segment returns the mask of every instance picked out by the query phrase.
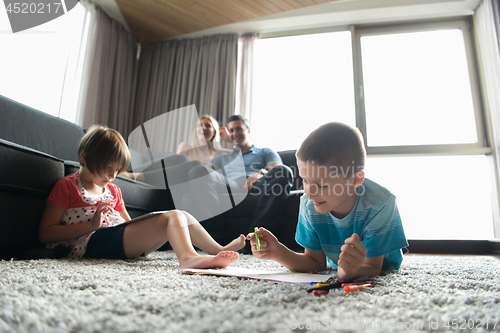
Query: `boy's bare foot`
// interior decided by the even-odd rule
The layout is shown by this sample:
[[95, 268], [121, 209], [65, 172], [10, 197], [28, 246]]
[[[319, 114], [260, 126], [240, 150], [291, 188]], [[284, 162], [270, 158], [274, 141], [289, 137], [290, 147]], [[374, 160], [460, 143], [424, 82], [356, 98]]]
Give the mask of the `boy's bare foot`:
[[225, 251], [237, 251], [241, 249], [245, 246], [246, 241], [246, 237], [242, 234], [237, 238], [236, 238], [228, 244], [225, 246], [224, 246], [222, 250]]
[[238, 253], [231, 251], [220, 251], [216, 256], [208, 255], [198, 255], [188, 258], [184, 259], [179, 262], [179, 268], [183, 269], [188, 268], [223, 268], [228, 266], [232, 263], [237, 260], [239, 256]]

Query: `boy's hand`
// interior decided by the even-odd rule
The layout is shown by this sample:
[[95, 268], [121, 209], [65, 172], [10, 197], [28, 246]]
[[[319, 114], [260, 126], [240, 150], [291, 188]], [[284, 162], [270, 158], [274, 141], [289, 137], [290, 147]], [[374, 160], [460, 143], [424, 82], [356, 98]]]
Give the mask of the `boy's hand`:
[[365, 260], [365, 256], [367, 252], [366, 248], [361, 242], [358, 234], [354, 233], [353, 235], [345, 240], [345, 244], [341, 248], [341, 253], [339, 257], [338, 264], [339, 275], [346, 276], [350, 277], [355, 275], [363, 264]]
[[100, 203], [99, 204], [99, 205], [95, 212], [95, 213], [91, 221], [92, 225], [94, 229], [95, 230], [99, 229], [102, 225], [102, 223], [105, 219], [105, 215], [113, 210], [111, 209], [110, 204], [108, 201], [104, 201]]
[[[280, 244], [276, 237], [269, 231], [261, 226], [255, 233], [249, 233], [247, 236], [247, 240], [250, 240], [251, 248], [253, 254], [256, 258], [266, 260], [275, 260], [278, 256], [279, 244]], [[256, 232], [259, 238], [260, 247], [260, 251], [257, 251], [256, 240], [254, 235]]]

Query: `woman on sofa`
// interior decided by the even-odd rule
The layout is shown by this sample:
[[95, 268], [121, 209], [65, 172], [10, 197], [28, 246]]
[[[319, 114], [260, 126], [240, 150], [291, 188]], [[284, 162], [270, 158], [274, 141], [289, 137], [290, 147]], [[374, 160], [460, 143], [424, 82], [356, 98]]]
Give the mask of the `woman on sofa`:
[[[195, 166], [200, 165], [196, 163], [185, 163], [188, 161], [197, 161], [204, 165], [208, 165], [214, 157], [222, 153], [231, 153], [231, 150], [223, 149], [220, 144], [219, 124], [216, 119], [209, 115], [202, 115], [195, 129], [191, 135], [191, 142], [189, 143], [185, 141], [180, 143], [178, 148], [176, 154], [182, 156], [172, 156], [168, 158], [169, 163], [168, 167], [184, 164], [184, 169], [188, 171]], [[146, 177], [143, 173], [133, 173], [125, 171], [121, 173], [121, 175], [129, 178], [138, 180], [143, 182], [147, 182]], [[187, 160], [183, 157], [183, 156], [187, 156]]]
[[187, 156], [191, 161], [196, 160], [200, 161], [204, 165], [208, 165], [214, 157], [222, 153], [231, 153], [231, 150], [226, 149], [222, 149], [220, 143], [219, 124], [214, 118], [208, 115], [204, 115], [200, 118], [200, 122], [192, 134], [191, 143], [183, 142], [178, 146], [177, 154], [182, 154]]

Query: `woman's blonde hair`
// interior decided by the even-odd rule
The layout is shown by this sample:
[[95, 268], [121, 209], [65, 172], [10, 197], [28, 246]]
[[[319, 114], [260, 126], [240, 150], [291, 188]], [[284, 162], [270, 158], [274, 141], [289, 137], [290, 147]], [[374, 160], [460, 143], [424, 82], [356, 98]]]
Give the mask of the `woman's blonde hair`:
[[[125, 171], [130, 162], [130, 153], [126, 143], [120, 133], [113, 129], [99, 125], [92, 125], [81, 140], [78, 147], [78, 155], [82, 166], [86, 166], [92, 173], [102, 175], [106, 174], [106, 167], [111, 164], [117, 163], [121, 166], [118, 173]], [[85, 160], [85, 165], [82, 161], [82, 156]]]
[[[215, 134], [210, 141], [211, 142], [213, 143], [213, 148], [217, 150], [217, 149], [221, 149], [220, 144], [219, 124], [218, 123], [216, 119], [209, 115], [202, 115], [199, 120], [200, 120], [200, 124], [202, 119], [208, 119], [210, 122], [215, 131]], [[191, 144], [195, 150], [197, 154], [198, 152], [196, 151], [198, 148], [200, 143], [198, 140], [197, 131], [195, 130], [192, 135], [191, 140]]]

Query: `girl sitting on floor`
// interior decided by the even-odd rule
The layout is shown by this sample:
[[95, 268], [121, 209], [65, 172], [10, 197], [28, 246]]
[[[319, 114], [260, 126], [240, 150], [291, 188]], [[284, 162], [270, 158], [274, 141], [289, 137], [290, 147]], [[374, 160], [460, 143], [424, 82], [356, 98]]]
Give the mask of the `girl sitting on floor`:
[[[131, 259], [154, 252], [168, 241], [179, 259], [179, 268], [221, 268], [229, 265], [238, 259], [237, 251], [245, 245], [245, 237], [241, 235], [224, 247], [217, 243], [188, 212], [173, 210], [131, 224], [123, 224], [131, 219], [125, 207], [119, 187], [111, 183], [116, 176], [126, 168], [130, 161], [130, 154], [124, 139], [117, 131], [101, 126], [93, 125], [79, 143], [78, 152], [81, 166], [80, 170], [59, 180], [52, 190], [42, 217], [39, 233], [39, 240], [50, 248], [61, 246], [68, 247], [68, 258], [78, 259], [84, 258]], [[200, 255], [193, 249], [193, 245], [208, 253], [210, 255]]]

